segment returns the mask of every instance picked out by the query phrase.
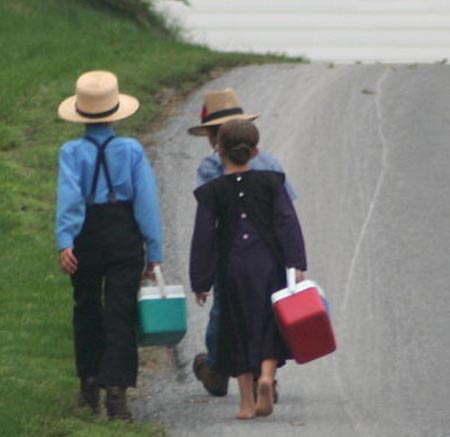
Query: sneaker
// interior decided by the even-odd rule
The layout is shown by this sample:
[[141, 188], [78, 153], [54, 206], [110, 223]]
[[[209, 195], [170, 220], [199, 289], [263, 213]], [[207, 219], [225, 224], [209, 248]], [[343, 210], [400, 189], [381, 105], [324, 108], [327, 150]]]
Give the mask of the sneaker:
[[226, 395], [228, 391], [229, 377], [225, 375], [219, 373], [210, 368], [207, 363], [207, 355], [204, 353], [200, 353], [194, 358], [193, 365], [193, 371], [197, 379], [201, 381], [205, 389], [210, 395], [218, 397], [222, 397]]

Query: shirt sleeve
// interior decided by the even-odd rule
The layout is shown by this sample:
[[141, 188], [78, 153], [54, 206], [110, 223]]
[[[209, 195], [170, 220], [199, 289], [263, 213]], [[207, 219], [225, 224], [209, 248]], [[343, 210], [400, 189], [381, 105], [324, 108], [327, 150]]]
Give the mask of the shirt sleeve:
[[215, 216], [211, 209], [200, 203], [199, 202], [196, 213], [194, 231], [191, 243], [190, 258], [190, 278], [192, 291], [196, 292], [209, 291], [213, 285], [217, 264], [217, 248], [216, 223]]
[[286, 267], [294, 267], [303, 271], [307, 271], [307, 263], [304, 239], [300, 223], [292, 202], [289, 198], [286, 190], [284, 186], [280, 184], [276, 191], [274, 205], [274, 225], [277, 238], [280, 244]]
[[197, 187], [198, 187], [220, 176], [222, 176], [224, 172], [222, 163], [220, 158], [217, 153], [213, 153], [213, 154], [203, 159], [200, 164], [197, 170]]
[[[270, 170], [278, 172], [284, 173], [284, 171], [277, 159], [267, 152], [261, 150], [254, 159], [260, 159], [259, 166], [256, 161], [255, 170]], [[294, 201], [297, 197], [297, 196], [292, 186], [286, 178], [285, 183], [285, 187], [291, 201]], [[262, 168], [257, 168], [260, 166]]]
[[146, 244], [148, 262], [163, 262], [163, 257], [162, 242], [163, 238], [162, 233], [162, 223], [159, 202], [157, 184], [155, 176], [151, 166], [147, 159], [141, 145], [138, 150], [137, 157], [133, 169], [133, 185], [134, 189], [133, 208], [135, 217]]
[[68, 146], [62, 146], [59, 157], [59, 170], [57, 188], [56, 224], [55, 228], [56, 240], [58, 250], [62, 250], [68, 248], [73, 248], [75, 238], [81, 231], [84, 221], [86, 211], [85, 202], [80, 186], [78, 173], [76, 167], [76, 162], [72, 153], [72, 149]]

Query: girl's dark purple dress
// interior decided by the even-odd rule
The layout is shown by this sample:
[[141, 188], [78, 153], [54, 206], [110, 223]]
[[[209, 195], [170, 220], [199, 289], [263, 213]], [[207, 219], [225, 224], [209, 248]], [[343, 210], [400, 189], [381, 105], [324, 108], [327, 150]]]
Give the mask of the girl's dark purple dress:
[[261, 362], [266, 359], [275, 358], [280, 367], [290, 355], [279, 333], [271, 306], [270, 296], [273, 292], [286, 286], [285, 267], [294, 267], [306, 271], [306, 258], [301, 228], [294, 208], [284, 188], [284, 175], [274, 171], [250, 171], [226, 175], [209, 182], [195, 191], [198, 205], [191, 248], [190, 271], [192, 291], [209, 291], [216, 279], [220, 284], [220, 324], [217, 348], [217, 361], [214, 365], [215, 369], [228, 375], [235, 376], [248, 372], [259, 373]]

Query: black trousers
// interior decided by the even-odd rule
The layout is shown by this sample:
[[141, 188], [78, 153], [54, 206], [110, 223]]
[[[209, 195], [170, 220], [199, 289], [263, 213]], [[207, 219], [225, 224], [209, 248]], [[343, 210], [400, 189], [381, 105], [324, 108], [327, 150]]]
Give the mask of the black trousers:
[[138, 364], [137, 347], [137, 307], [136, 300], [145, 261], [144, 256], [143, 241], [134, 218], [131, 204], [127, 202], [117, 202], [88, 206], [86, 218], [82, 231], [75, 241], [74, 251], [79, 263], [77, 272], [71, 277], [74, 291], [74, 304], [73, 321], [77, 375], [81, 378], [96, 377], [100, 386], [116, 386], [127, 387], [136, 385]]

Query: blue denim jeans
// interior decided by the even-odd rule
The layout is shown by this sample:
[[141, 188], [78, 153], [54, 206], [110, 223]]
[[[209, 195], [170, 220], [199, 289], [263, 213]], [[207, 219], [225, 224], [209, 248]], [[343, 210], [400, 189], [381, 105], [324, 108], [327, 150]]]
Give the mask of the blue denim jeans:
[[216, 359], [217, 351], [217, 336], [219, 331], [220, 313], [220, 288], [217, 279], [214, 284], [213, 291], [213, 302], [210, 311], [209, 315], [209, 319], [206, 331], [205, 341], [207, 350], [207, 364], [211, 367], [214, 363]]

